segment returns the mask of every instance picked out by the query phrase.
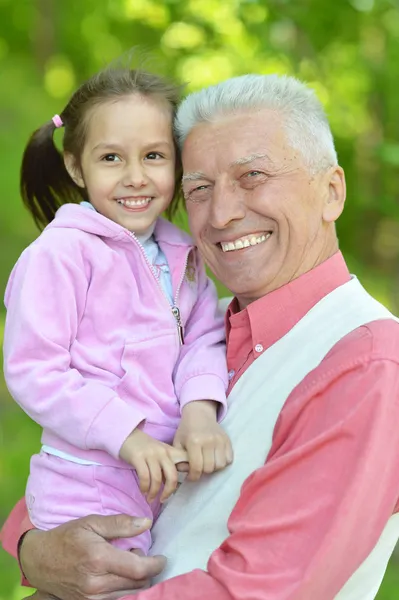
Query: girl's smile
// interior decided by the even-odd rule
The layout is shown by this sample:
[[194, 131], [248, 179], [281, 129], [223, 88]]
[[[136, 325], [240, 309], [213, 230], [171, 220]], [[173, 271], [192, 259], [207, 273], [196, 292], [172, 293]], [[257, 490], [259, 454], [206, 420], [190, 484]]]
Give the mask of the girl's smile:
[[66, 165], [75, 182], [86, 189], [91, 203], [100, 213], [129, 230], [139, 234], [147, 230], [169, 205], [173, 197], [175, 185], [175, 150], [172, 132], [172, 116], [170, 108], [163, 101], [133, 94], [93, 107], [88, 116], [88, 131], [79, 169], [72, 155], [65, 154]]

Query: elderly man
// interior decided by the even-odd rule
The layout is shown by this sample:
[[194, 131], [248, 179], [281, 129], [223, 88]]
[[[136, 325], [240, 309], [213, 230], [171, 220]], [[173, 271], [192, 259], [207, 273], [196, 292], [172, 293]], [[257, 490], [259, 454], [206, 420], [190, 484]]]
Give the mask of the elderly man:
[[[169, 560], [156, 585], [134, 596], [142, 600], [210, 599], [215, 600], [371, 600], [376, 594], [399, 533], [399, 325], [389, 312], [367, 294], [355, 277], [351, 277], [338, 247], [335, 224], [343, 209], [345, 197], [344, 173], [338, 162], [329, 126], [320, 104], [308, 88], [293, 78], [250, 75], [230, 80], [187, 97], [178, 111], [176, 129], [182, 148], [184, 172], [183, 185], [192, 234], [210, 269], [235, 295], [226, 317], [230, 409], [224, 423], [236, 453], [232, 467], [194, 483], [184, 482], [154, 526], [154, 554], [163, 552]], [[148, 524], [125, 517], [88, 517], [47, 532], [30, 531], [20, 540], [20, 564], [33, 585], [64, 599], [121, 597], [111, 592], [140, 588], [165, 565], [160, 556], [142, 557], [117, 550], [102, 540], [141, 532]], [[24, 504], [19, 505], [5, 530], [6, 544], [15, 552], [19, 534], [27, 530]]]

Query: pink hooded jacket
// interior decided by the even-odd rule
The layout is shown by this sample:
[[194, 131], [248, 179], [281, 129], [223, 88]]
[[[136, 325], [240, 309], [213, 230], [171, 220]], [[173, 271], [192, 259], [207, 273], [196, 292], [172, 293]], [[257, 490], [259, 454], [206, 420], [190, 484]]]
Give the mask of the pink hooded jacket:
[[[171, 443], [184, 405], [193, 400], [212, 399], [221, 403], [220, 418], [226, 410], [227, 371], [225, 353], [223, 318], [217, 314], [217, 296], [189, 236], [164, 219], [158, 219], [154, 234], [169, 263], [175, 300], [173, 310], [145, 256], [143, 249], [133, 234], [102, 215], [73, 204], [67, 204], [59, 209], [54, 220], [22, 254], [11, 274], [5, 296], [7, 311], [4, 341], [4, 374], [10, 393], [30, 417], [43, 427], [42, 442], [77, 457], [109, 465], [120, 464], [119, 451], [126, 437], [141, 423], [144, 431], [160, 440]], [[180, 344], [179, 320], [184, 330], [184, 345]]]

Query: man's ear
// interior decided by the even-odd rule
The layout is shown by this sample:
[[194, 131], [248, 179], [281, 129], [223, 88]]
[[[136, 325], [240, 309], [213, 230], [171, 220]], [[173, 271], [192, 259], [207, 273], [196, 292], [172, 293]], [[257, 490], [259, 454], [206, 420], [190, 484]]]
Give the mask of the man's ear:
[[330, 223], [336, 221], [342, 213], [346, 197], [346, 188], [345, 175], [343, 169], [338, 165], [333, 167], [325, 174], [326, 178], [326, 195], [322, 214], [324, 222]]
[[66, 170], [74, 182], [81, 188], [85, 188], [85, 184], [80, 167], [78, 165], [75, 157], [70, 153], [65, 152], [63, 157]]

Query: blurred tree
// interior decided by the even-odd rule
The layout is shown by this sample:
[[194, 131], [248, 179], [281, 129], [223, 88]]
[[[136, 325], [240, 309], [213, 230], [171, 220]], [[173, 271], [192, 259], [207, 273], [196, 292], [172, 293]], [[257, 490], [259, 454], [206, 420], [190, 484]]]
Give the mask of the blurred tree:
[[[332, 3], [313, 0], [184, 0], [68, 0], [0, 0], [0, 60], [1, 76], [0, 119], [0, 146], [3, 198], [0, 222], [0, 286], [3, 291], [8, 275], [20, 252], [37, 234], [19, 199], [18, 172], [24, 145], [31, 131], [60, 111], [77, 84], [96, 70], [136, 45], [152, 54], [146, 66], [187, 82], [187, 92], [245, 72], [293, 74], [312, 84], [325, 106], [331, 122], [341, 163], [347, 174], [348, 194], [347, 206], [338, 226], [341, 247], [350, 265], [371, 292], [393, 308], [399, 308], [399, 220], [398, 197], [399, 141], [399, 96], [396, 92], [399, 60], [399, 8], [397, 0], [336, 0]], [[0, 386], [0, 523], [16, 499], [23, 493], [30, 454], [37, 450], [40, 430], [24, 416], [9, 398], [2, 380]], [[1, 597], [6, 598], [18, 575], [3, 552], [0, 557]], [[398, 577], [391, 569], [379, 596], [381, 600], [397, 599]], [[186, 222], [182, 212], [180, 222]]]

